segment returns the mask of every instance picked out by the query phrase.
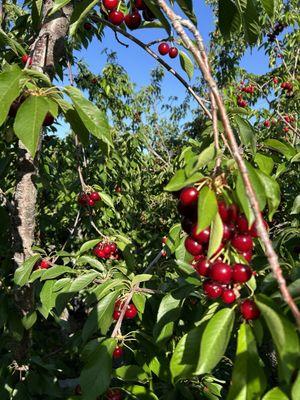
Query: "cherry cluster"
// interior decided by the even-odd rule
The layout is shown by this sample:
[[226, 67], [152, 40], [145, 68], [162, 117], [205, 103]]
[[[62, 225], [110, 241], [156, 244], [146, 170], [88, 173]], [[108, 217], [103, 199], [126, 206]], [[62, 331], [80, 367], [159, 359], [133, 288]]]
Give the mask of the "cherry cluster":
[[[250, 97], [254, 94], [255, 90], [255, 87], [252, 85], [244, 85], [244, 82], [241, 82], [241, 87], [240, 85], [239, 90], [243, 93], [250, 95]], [[247, 100], [245, 100], [242, 94], [238, 94], [237, 97], [237, 105], [242, 108], [244, 108], [248, 106], [248, 104]]]
[[118, 9], [120, 2], [119, 0], [103, 0], [103, 7], [107, 10], [108, 14], [108, 21], [112, 23], [112, 24], [116, 26], [120, 26], [124, 22], [129, 29], [133, 30], [139, 28], [142, 22], [142, 18], [139, 11], [142, 11], [142, 15], [145, 21], [152, 21], [156, 19], [156, 18], [149, 8], [144, 4], [143, 0], [135, 0], [131, 12], [125, 15], [123, 12]]
[[[195, 187], [186, 187], [181, 192], [179, 197], [178, 210], [183, 217], [182, 222], [182, 228], [188, 235], [185, 240], [185, 248], [194, 258], [191, 263], [193, 267], [201, 277], [205, 278], [203, 285], [203, 291], [209, 299], [214, 299], [221, 298], [225, 304], [230, 304], [235, 301], [243, 284], [249, 281], [253, 273], [251, 268], [247, 263], [251, 262], [254, 244], [252, 239], [258, 236], [255, 224], [249, 227], [246, 217], [239, 210], [238, 206], [235, 203], [228, 205], [223, 200], [219, 200], [218, 205], [219, 213], [223, 223], [223, 235], [222, 242], [216, 252], [212, 255], [211, 259], [207, 259], [207, 253], [210, 236], [210, 229], [209, 227], [199, 232], [197, 228], [197, 207], [199, 192]], [[225, 246], [229, 250], [233, 251], [240, 255], [244, 262], [228, 264], [221, 254]], [[245, 319], [254, 319], [248, 317], [247, 311]], [[267, 223], [264, 222], [267, 228]], [[242, 314], [244, 314], [241, 307]]]
[[78, 202], [81, 206], [85, 207], [89, 206], [90, 207], [94, 207], [96, 203], [100, 201], [101, 199], [101, 197], [98, 192], [84, 193], [85, 192], [81, 193], [80, 193], [78, 197]]
[[293, 91], [293, 84], [289, 82], [282, 82], [281, 85], [281, 87], [284, 91], [291, 92]]
[[272, 31], [267, 34], [269, 42], [273, 42], [275, 41], [277, 36], [284, 30], [285, 26], [285, 25], [279, 22], [276, 22], [274, 26], [272, 30]]
[[99, 258], [102, 259], [113, 259], [117, 260], [120, 259], [120, 254], [118, 249], [116, 243], [112, 242], [100, 242], [94, 247], [93, 252], [93, 254]]
[[176, 58], [178, 54], [178, 50], [176, 47], [172, 46], [170, 47], [168, 43], [164, 42], [163, 42], [158, 45], [158, 50], [160, 54], [160, 55], [164, 56], [168, 54], [169, 54], [169, 57], [173, 59], [174, 58]]
[[[138, 312], [137, 309], [133, 303], [130, 303], [127, 307], [127, 308], [125, 312], [125, 318], [128, 319], [134, 319], [136, 316]], [[117, 300], [114, 307], [113, 319], [116, 320], [118, 320], [121, 314], [121, 313], [123, 306], [123, 301], [119, 300]]]

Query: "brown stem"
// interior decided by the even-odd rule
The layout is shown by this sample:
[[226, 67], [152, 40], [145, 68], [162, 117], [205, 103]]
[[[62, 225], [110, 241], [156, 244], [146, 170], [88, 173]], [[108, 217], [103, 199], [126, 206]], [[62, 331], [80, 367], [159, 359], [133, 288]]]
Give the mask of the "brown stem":
[[[230, 123], [222, 97], [219, 91], [215, 80], [214, 80], [205, 60], [206, 54], [201, 36], [196, 27], [189, 21], [182, 24], [182, 20], [167, 4], [164, 0], [155, 0], [171, 21], [174, 28], [183, 41], [184, 45], [191, 51], [202, 72], [204, 78], [214, 96], [226, 137], [229, 142], [234, 157], [242, 177], [248, 197], [256, 219], [257, 229], [259, 235], [265, 248], [265, 252], [275, 277], [278, 283], [283, 298], [290, 308], [299, 327], [300, 325], [300, 312], [297, 306], [288, 290], [285, 279], [279, 264], [278, 257], [273, 247], [267, 231], [264, 225], [257, 198], [249, 177], [247, 169], [243, 159], [239, 151], [238, 145], [231, 127]], [[196, 47], [183, 28], [183, 24], [189, 28], [193, 33], [196, 39], [197, 47]]]

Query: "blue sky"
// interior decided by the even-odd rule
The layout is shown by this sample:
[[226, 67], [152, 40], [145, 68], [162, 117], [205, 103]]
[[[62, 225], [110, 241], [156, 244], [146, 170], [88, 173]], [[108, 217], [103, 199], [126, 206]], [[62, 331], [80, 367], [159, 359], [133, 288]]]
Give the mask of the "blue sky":
[[[125, 69], [138, 88], [148, 84], [150, 80], [150, 71], [157, 66], [157, 62], [142, 49], [138, 46], [123, 37], [119, 38], [130, 46], [127, 48], [118, 43], [111, 29], [106, 27], [104, 39], [100, 42], [94, 39], [88, 48], [74, 54], [80, 59], [83, 59], [89, 66], [92, 72], [99, 74], [106, 61], [106, 55], [101, 52], [106, 48], [117, 52], [119, 62]], [[193, 2], [196, 6], [195, 13], [199, 22], [198, 25], [206, 43], [209, 37], [209, 32], [213, 30], [214, 22], [214, 16], [210, 7], [205, 4], [204, 0], [200, 0]], [[243, 58], [242, 64], [249, 72], [258, 73], [265, 73], [268, 69], [268, 60], [263, 51], [253, 49], [252, 52], [248, 51]], [[163, 89], [163, 93], [166, 99], [170, 96], [177, 96], [180, 102], [185, 96], [185, 89], [179, 81], [171, 74], [167, 72], [164, 80]], [[141, 29], [133, 31], [133, 34], [145, 43], [158, 39], [166, 37], [166, 32], [162, 29]], [[172, 60], [167, 56], [165, 56], [166, 61], [183, 75], [185, 75], [180, 66], [179, 57]], [[64, 124], [59, 130], [60, 135], [68, 129]], [[157, 50], [157, 46], [153, 45], [153, 50]]]

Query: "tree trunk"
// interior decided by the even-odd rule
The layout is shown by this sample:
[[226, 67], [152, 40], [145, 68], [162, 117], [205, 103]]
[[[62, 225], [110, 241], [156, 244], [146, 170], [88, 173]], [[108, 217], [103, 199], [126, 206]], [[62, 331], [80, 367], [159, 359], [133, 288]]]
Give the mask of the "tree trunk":
[[[32, 246], [35, 240], [36, 217], [35, 215], [36, 209], [37, 191], [35, 183], [36, 176], [38, 172], [38, 155], [33, 159], [27, 151], [23, 144], [19, 141], [19, 157], [17, 178], [17, 182], [14, 197], [13, 234], [13, 238], [14, 260], [18, 268], [26, 259], [32, 255]], [[43, 0], [41, 29], [37, 38], [31, 47], [32, 63], [32, 69], [46, 74], [53, 79], [55, 69], [55, 65], [63, 55], [65, 38], [68, 32], [73, 6], [69, 5], [63, 8], [53, 15], [47, 16], [54, 3], [54, 0]], [[31, 288], [26, 287], [16, 291], [15, 296], [17, 305], [22, 315], [26, 315], [33, 307], [33, 294]], [[28, 335], [25, 335], [24, 339], [27, 344], [21, 343], [22, 350], [16, 348], [16, 357], [19, 361], [24, 359], [28, 353], [29, 346]]]

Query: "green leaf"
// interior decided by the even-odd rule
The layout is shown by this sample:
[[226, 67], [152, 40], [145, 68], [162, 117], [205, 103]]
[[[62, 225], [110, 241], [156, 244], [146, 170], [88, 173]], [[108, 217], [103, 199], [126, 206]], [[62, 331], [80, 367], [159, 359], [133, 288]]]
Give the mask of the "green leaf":
[[256, 141], [255, 132], [253, 128], [250, 123], [242, 118], [238, 115], [235, 115], [235, 120], [238, 126], [241, 141], [244, 146], [249, 147], [253, 154], [257, 153], [256, 152]]
[[256, 4], [254, 0], [235, 0], [235, 3], [239, 11], [244, 31], [245, 38], [248, 43], [251, 44], [255, 43], [258, 38], [260, 31], [259, 18], [258, 11], [256, 7]]
[[128, 392], [130, 393], [130, 397], [133, 399], [138, 400], [159, 400], [157, 396], [150, 390], [147, 387], [143, 386], [135, 385], [131, 385], [133, 386], [125, 386], [124, 389]]
[[274, 0], [261, 0], [261, 2], [266, 12], [270, 18], [272, 18], [274, 14], [275, 3]]
[[191, 80], [194, 74], [194, 64], [190, 58], [185, 52], [181, 51], [179, 51], [180, 61], [181, 66], [184, 71], [185, 71], [189, 78]]
[[197, 25], [197, 21], [193, 8], [193, 1], [191, 0], [176, 0], [177, 3], [182, 10], [191, 21], [196, 25]]
[[275, 387], [266, 393], [262, 400], [289, 400], [289, 398], [279, 387]]
[[157, 4], [155, 0], [144, 0], [144, 2], [154, 15], [157, 17], [164, 27], [169, 35], [171, 35], [171, 27], [168, 21], [164, 15], [160, 8]]
[[289, 383], [294, 371], [297, 367], [298, 357], [300, 347], [299, 344], [299, 339], [293, 324], [278, 310], [276, 308], [275, 304], [267, 297], [263, 295], [258, 295], [256, 301], [256, 302], [269, 329], [277, 352], [279, 357], [279, 374], [282, 379]]
[[111, 292], [98, 302], [98, 303], [91, 312], [88, 317], [84, 325], [82, 332], [82, 337], [85, 342], [98, 328], [100, 331], [104, 336], [107, 332], [112, 322], [112, 316], [114, 309], [115, 302], [120, 292]]
[[148, 274], [140, 274], [138, 275], [137, 275], [133, 277], [131, 285], [133, 286], [137, 284], [137, 283], [149, 281], [153, 276], [154, 275]]
[[254, 160], [257, 164], [260, 170], [266, 174], [269, 175], [271, 174], [274, 167], [274, 162], [272, 158], [263, 154], [259, 153], [256, 153]]
[[54, 280], [49, 280], [44, 283], [44, 284], [42, 289], [40, 293], [40, 299], [42, 304], [42, 308], [40, 311], [46, 320], [51, 310], [54, 306], [55, 304], [55, 300], [57, 296], [57, 293], [53, 292], [53, 289], [55, 282]]
[[24, 316], [22, 319], [22, 323], [25, 329], [27, 330], [31, 329], [31, 328], [35, 323], [37, 319], [37, 315], [36, 311], [33, 311], [25, 315]]
[[88, 256], [80, 256], [76, 261], [76, 265], [85, 265], [87, 264], [100, 271], [101, 272], [102, 272], [107, 269], [106, 268], [100, 261], [92, 257]]
[[18, 41], [13, 38], [15, 37], [10, 37], [13, 35], [5, 33], [0, 27], [0, 48], [3, 47], [9, 46], [14, 53], [18, 56], [18, 55], [22, 55], [26, 52], [24, 48]]
[[300, 195], [297, 195], [295, 199], [294, 200], [291, 212], [291, 214], [299, 214], [300, 212]]
[[220, 216], [218, 212], [217, 213], [211, 225], [211, 231], [210, 235], [209, 246], [207, 254], [207, 258], [210, 258], [218, 249], [222, 241], [223, 235], [223, 223]]
[[38, 254], [27, 259], [21, 266], [16, 269], [14, 276], [14, 282], [21, 287], [25, 285], [28, 281], [33, 268], [37, 262], [42, 257]]
[[157, 321], [153, 329], [153, 335], [156, 342], [161, 344], [168, 340], [172, 335], [174, 327], [174, 321], [177, 320], [180, 314], [180, 308], [179, 306], [182, 300], [179, 298], [175, 298], [173, 293], [168, 293], [162, 300], [159, 307], [157, 317]]
[[101, 199], [105, 204], [114, 209], [114, 204], [112, 199], [109, 195], [105, 193], [100, 191], [99, 193], [101, 197]]
[[140, 314], [144, 313], [145, 305], [146, 301], [146, 297], [143, 293], [139, 293], [135, 292], [133, 295], [132, 300], [137, 309]]
[[23, 72], [17, 65], [13, 65], [7, 70], [6, 70], [0, 74], [0, 105], [1, 103], [0, 112], [0, 127], [6, 119], [11, 105], [15, 99], [19, 96], [21, 89], [20, 81], [23, 74]]
[[17, 137], [21, 140], [24, 145], [28, 150], [32, 157], [34, 157], [37, 149], [41, 132], [42, 125], [46, 115], [49, 110], [49, 105], [47, 101], [44, 97], [38, 96], [29, 96], [21, 105], [18, 110], [14, 123], [14, 130]]
[[77, 273], [72, 268], [60, 265], [56, 265], [52, 267], [45, 271], [43, 271], [43, 273], [41, 276], [41, 281], [44, 281], [49, 279], [53, 279], [66, 273]]
[[218, 208], [217, 201], [215, 194], [208, 186], [204, 186], [199, 192], [198, 203], [198, 213], [197, 230], [197, 234], [209, 226], [215, 217], [217, 213]]
[[78, 292], [82, 290], [88, 286], [89, 284], [93, 282], [95, 278], [99, 275], [97, 272], [91, 272], [80, 276], [74, 280], [71, 284], [70, 289], [69, 287], [69, 292]]
[[283, 155], [289, 160], [294, 156], [298, 153], [297, 152], [295, 148], [287, 143], [280, 142], [279, 140], [275, 139], [269, 139], [264, 142], [264, 143], [266, 147], [276, 151]]
[[75, 4], [74, 10], [71, 17], [70, 26], [70, 36], [74, 36], [77, 30], [81, 24], [83, 20], [85, 20], [87, 16], [94, 7], [98, 2], [98, 0], [92, 0], [94, 1], [88, 0], [84, 0]]
[[71, 98], [75, 108], [79, 116], [86, 127], [88, 131], [89, 131], [97, 138], [110, 146], [113, 146], [110, 130], [107, 119], [106, 114], [102, 111], [96, 106], [84, 97], [80, 90], [73, 87], [68, 86], [64, 88], [65, 93]]
[[209, 373], [218, 363], [223, 356], [225, 352], [230, 339], [235, 317], [234, 309], [227, 308], [219, 311], [211, 318], [204, 330], [201, 341], [200, 354], [197, 368], [195, 372], [196, 375], [200, 375], [205, 373]]
[[143, 369], [140, 366], [136, 365], [128, 365], [117, 368], [114, 372], [115, 377], [122, 380], [126, 382], [134, 381], [138, 381], [142, 382], [147, 380], [148, 379], [147, 375]]
[[55, 0], [54, 3], [54, 4], [50, 13], [48, 14], [51, 15], [53, 14], [65, 6], [72, 1], [70, 0]]
[[298, 400], [300, 397], [300, 373], [299, 371], [296, 379], [293, 384], [291, 392], [292, 400]]
[[79, 255], [86, 252], [97, 245], [100, 241], [99, 237], [98, 239], [96, 239], [90, 240], [84, 243], [80, 248], [78, 252]]
[[259, 400], [266, 389], [266, 378], [263, 370], [262, 363], [259, 357], [255, 340], [255, 338], [249, 325], [243, 322], [239, 329], [236, 355], [230, 389], [227, 400]]
[[169, 231], [165, 245], [168, 249], [168, 250], [171, 254], [174, 253], [180, 242], [181, 230], [182, 230], [181, 225], [182, 224], [177, 224], [173, 226]]
[[164, 190], [169, 191], [177, 191], [181, 189], [186, 186], [185, 183], [186, 179], [185, 174], [183, 170], [177, 170], [175, 174], [171, 179], [169, 183], [165, 186]]
[[117, 340], [113, 338], [109, 338], [99, 343], [97, 347], [94, 351], [90, 353], [88, 358], [81, 372], [80, 379], [80, 383], [83, 393], [82, 400], [95, 400], [96, 397], [104, 393], [108, 388], [110, 384], [112, 369], [112, 354], [117, 344]]
[[264, 187], [267, 199], [268, 207], [268, 216], [271, 221], [274, 214], [277, 210], [280, 204], [281, 197], [280, 194], [280, 187], [278, 183], [274, 178], [267, 175], [261, 171], [256, 171], [263, 186]]
[[240, 28], [241, 22], [240, 16], [237, 8], [233, 1], [229, 0], [219, 0], [218, 4], [219, 4], [218, 8], [219, 16], [219, 24], [220, 30], [222, 34], [225, 39], [229, 39], [231, 33], [237, 32]]

